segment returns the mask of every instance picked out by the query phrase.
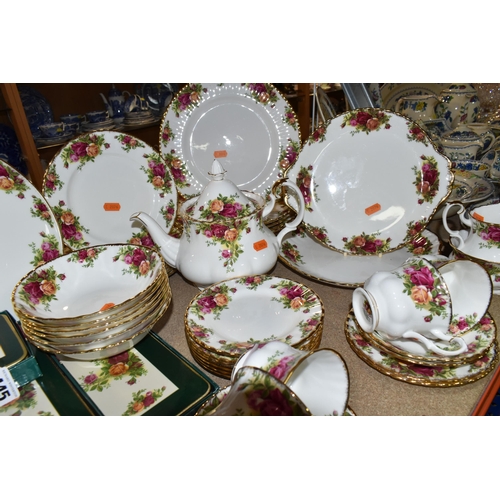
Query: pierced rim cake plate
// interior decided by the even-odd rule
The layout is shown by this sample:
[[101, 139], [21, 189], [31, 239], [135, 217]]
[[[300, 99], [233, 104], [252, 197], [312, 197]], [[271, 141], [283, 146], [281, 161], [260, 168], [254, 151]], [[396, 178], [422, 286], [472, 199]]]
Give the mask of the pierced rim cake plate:
[[[376, 108], [360, 108], [335, 117], [313, 133], [304, 145], [295, 164], [286, 172], [289, 179], [297, 184], [305, 199], [306, 207], [303, 224], [313, 237], [326, 246], [339, 252], [361, 255], [371, 255], [385, 253], [399, 249], [411, 240], [416, 224], [423, 229], [429, 223], [439, 204], [449, 196], [453, 181], [450, 160], [438, 152], [425, 132], [416, 124], [400, 114]], [[285, 200], [290, 207], [296, 210], [297, 201], [288, 195]]]
[[7, 163], [0, 160], [0, 213], [2, 213], [2, 229], [4, 234], [0, 248], [0, 253], [2, 284], [0, 288], [0, 310], [6, 310], [17, 319], [18, 317], [13, 308], [11, 300], [11, 293], [21, 277], [35, 267], [63, 255], [63, 243], [60, 231], [55, 216], [48, 203], [33, 185], [21, 174]]
[[260, 275], [232, 279], [220, 282], [207, 288], [194, 297], [188, 306], [185, 315], [185, 325], [187, 334], [199, 344], [209, 351], [228, 355], [237, 356], [244, 353], [255, 344], [272, 340], [280, 340], [294, 347], [301, 345], [309, 338], [315, 335], [318, 329], [323, 327], [324, 309], [321, 298], [305, 285], [291, 280], [267, 275]]
[[335, 252], [314, 240], [306, 231], [302, 230], [290, 233], [284, 237], [280, 248], [279, 260], [296, 272], [308, 278], [332, 285], [353, 288], [360, 286], [374, 273], [378, 271], [390, 271], [399, 266], [409, 258], [416, 255], [422, 256], [439, 253], [440, 239], [433, 233], [427, 230], [423, 230], [421, 235], [417, 235], [417, 239], [411, 242], [407, 246], [393, 252], [379, 255], [365, 256], [346, 254]]
[[110, 131], [103, 131], [83, 134], [68, 143], [57, 153], [44, 174], [43, 191], [53, 210], [60, 225], [64, 242], [72, 251], [95, 245], [130, 242], [147, 246], [154, 245], [147, 233], [139, 223], [130, 221], [130, 216], [137, 211], [146, 212], [168, 232], [173, 225], [177, 209], [177, 192], [168, 168], [159, 154], [150, 145], [128, 134]]
[[187, 198], [197, 195], [210, 180], [208, 173], [214, 158], [223, 158], [228, 177], [241, 189], [264, 195], [282, 175], [284, 170], [294, 163], [301, 143], [298, 120], [289, 103], [272, 84], [210, 83], [187, 84], [175, 95], [164, 114], [160, 130], [160, 151], [171, 168], [176, 185], [180, 193]]

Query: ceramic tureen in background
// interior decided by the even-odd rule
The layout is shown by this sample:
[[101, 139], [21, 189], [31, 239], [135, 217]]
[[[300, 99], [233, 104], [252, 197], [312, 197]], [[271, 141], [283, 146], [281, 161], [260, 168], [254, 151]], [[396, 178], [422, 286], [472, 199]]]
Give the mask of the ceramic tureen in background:
[[205, 287], [217, 282], [239, 276], [265, 274], [273, 268], [277, 261], [281, 241], [284, 235], [295, 229], [304, 217], [304, 201], [301, 193], [295, 184], [285, 180], [281, 185], [291, 188], [295, 193], [299, 202], [296, 219], [290, 222], [275, 236], [263, 223], [263, 219], [272, 211], [276, 198], [272, 193], [267, 203], [260, 195], [239, 190], [237, 186], [225, 177], [225, 171], [218, 160], [214, 160], [210, 174], [212, 178], [200, 195], [189, 199], [181, 205], [179, 215], [183, 223], [183, 232], [180, 240], [170, 236], [150, 217], [145, 212], [139, 212], [132, 215], [130, 220], [138, 220], [145, 226], [156, 244], [160, 246], [163, 257], [169, 265], [175, 268], [188, 280], [200, 287]]

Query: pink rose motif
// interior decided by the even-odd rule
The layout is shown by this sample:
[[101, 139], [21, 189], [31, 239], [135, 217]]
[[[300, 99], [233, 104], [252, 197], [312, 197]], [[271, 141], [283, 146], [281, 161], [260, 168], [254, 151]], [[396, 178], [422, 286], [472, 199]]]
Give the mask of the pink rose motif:
[[217, 305], [213, 296], [207, 296], [199, 299], [198, 299], [197, 303], [203, 313], [210, 313]]
[[457, 324], [458, 328], [462, 331], [468, 328], [469, 326], [465, 318], [460, 318], [460, 319]]
[[227, 204], [224, 204], [224, 208], [218, 213], [222, 216], [230, 218], [234, 218], [238, 216], [237, 210], [234, 204], [229, 203], [225, 203]]
[[269, 374], [273, 375], [275, 377], [280, 380], [283, 380], [289, 370], [289, 368], [288, 364], [295, 359], [294, 358], [293, 356], [285, 356], [284, 358], [280, 359], [279, 364], [273, 367], [269, 370]]
[[226, 231], [229, 229], [228, 226], [220, 224], [212, 224], [211, 226], [211, 230], [213, 234], [216, 238], [223, 238]]
[[89, 374], [91, 375], [87, 375], [84, 379], [84, 383], [88, 385], [92, 384], [98, 378], [97, 375], [93, 374]]
[[362, 125], [366, 125], [368, 121], [368, 120], [372, 119], [372, 117], [369, 113], [361, 111], [357, 113], [356, 118], [357, 124]]
[[30, 301], [36, 303], [38, 303], [40, 298], [44, 295], [43, 292], [40, 287], [40, 283], [36, 282], [30, 282], [23, 287], [24, 291], [30, 296]]
[[191, 101], [190, 94], [188, 93], [181, 93], [178, 98], [180, 106], [179, 106], [181, 110], [183, 110], [187, 108], [190, 105]]
[[232, 252], [226, 249], [224, 250], [223, 250], [221, 255], [222, 255], [223, 258], [228, 259], [230, 258], [232, 254], [230, 253]]
[[428, 289], [432, 289], [434, 285], [434, 278], [430, 270], [426, 267], [422, 267], [420, 270], [412, 272], [410, 275], [411, 282], [415, 285], [421, 285], [427, 287]]
[[374, 241], [366, 241], [366, 242], [362, 248], [363, 248], [363, 250], [369, 253], [374, 253], [377, 251], [377, 247]]
[[494, 241], [500, 241], [500, 227], [490, 226], [488, 230], [488, 238]]
[[126, 351], [122, 353], [112, 357], [108, 358], [108, 362], [111, 366], [120, 362], [125, 363], [129, 358], [129, 353], [130, 352]]
[[281, 392], [278, 388], [270, 390], [268, 397], [263, 400], [259, 408], [261, 416], [292, 416], [293, 412], [290, 405]]
[[165, 175], [165, 169], [164, 165], [160, 163], [161, 164], [154, 164], [151, 168], [153, 175], [156, 176], [163, 178]]
[[44, 262], [47, 262], [59, 257], [59, 251], [56, 249], [50, 249], [44, 251], [42, 257]]
[[75, 226], [74, 225], [70, 225], [62, 224], [61, 228], [61, 232], [62, 232], [64, 238], [68, 240], [76, 237], [76, 236], [78, 232]]
[[429, 185], [433, 185], [435, 182], [437, 178], [438, 174], [437, 170], [432, 167], [432, 165], [425, 163], [422, 167], [422, 180], [429, 183]]
[[0, 177], [10, 178], [9, 177], [9, 175], [6, 169], [1, 164], [0, 167]]
[[141, 244], [144, 246], [148, 247], [152, 247], [154, 246], [154, 242], [150, 235], [148, 234], [141, 238]]
[[442, 367], [437, 366], [433, 367], [420, 365], [408, 365], [408, 368], [411, 370], [415, 373], [428, 377], [433, 377], [437, 371], [438, 374], [441, 370], [442, 372]]
[[83, 142], [77, 142], [73, 144], [72, 143], [71, 148], [75, 154], [79, 157], [83, 157], [86, 156], [87, 152], [87, 144]]
[[301, 287], [298, 285], [294, 285], [294, 286], [286, 291], [286, 295], [288, 299], [292, 300], [292, 299], [297, 297], [301, 297], [303, 292], [302, 291]]
[[147, 392], [142, 402], [144, 406], [144, 407], [148, 407], [152, 405], [155, 401], [154, 397], [152, 396], [152, 392], [148, 391], [150, 392]]
[[139, 266], [142, 262], [146, 260], [146, 256], [143, 250], [139, 248], [135, 248], [133, 252], [132, 258], [132, 262], [135, 266]]

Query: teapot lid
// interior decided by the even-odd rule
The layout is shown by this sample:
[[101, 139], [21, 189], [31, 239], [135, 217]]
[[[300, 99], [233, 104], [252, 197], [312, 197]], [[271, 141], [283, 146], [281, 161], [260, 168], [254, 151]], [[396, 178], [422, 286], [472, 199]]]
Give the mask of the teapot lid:
[[238, 216], [247, 215], [255, 210], [255, 206], [252, 200], [245, 195], [233, 182], [225, 178], [226, 171], [218, 160], [214, 159], [211, 170], [209, 173], [211, 180], [192, 204], [189, 204], [186, 210], [190, 215], [197, 219], [204, 219], [209, 220], [216, 216], [229, 217], [233, 218]]

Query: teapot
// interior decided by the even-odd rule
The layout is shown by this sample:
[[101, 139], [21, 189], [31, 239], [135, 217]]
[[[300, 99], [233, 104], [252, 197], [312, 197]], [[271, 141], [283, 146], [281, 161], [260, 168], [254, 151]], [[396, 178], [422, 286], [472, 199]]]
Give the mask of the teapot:
[[182, 235], [179, 239], [169, 235], [147, 214], [143, 212], [134, 213], [131, 217], [144, 225], [155, 243], [160, 247], [162, 256], [170, 266], [177, 269], [188, 281], [201, 288], [209, 286], [214, 283], [235, 277], [267, 273], [276, 265], [282, 239], [287, 233], [296, 229], [304, 217], [305, 203], [301, 192], [295, 184], [284, 179], [275, 185], [275, 189], [279, 186], [286, 186], [294, 191], [298, 199], [297, 215], [293, 221], [286, 223], [285, 227], [276, 235], [264, 224], [263, 219], [272, 211], [277, 197], [271, 193], [267, 202], [258, 194], [240, 191], [236, 185], [225, 177], [225, 171], [219, 161], [214, 159], [210, 174], [211, 180], [200, 194], [185, 201], [179, 208], [179, 216], [183, 225]]
[[476, 122], [479, 110], [479, 99], [476, 91], [472, 85], [468, 84], [452, 84], [449, 88], [441, 91], [439, 95], [439, 102], [436, 106], [435, 110], [438, 118], [443, 118], [450, 129], [456, 128], [459, 124]]
[[430, 94], [426, 95], [411, 95], [405, 96], [399, 99], [394, 110], [404, 115], [415, 121], [427, 122], [436, 119], [435, 108], [439, 101], [437, 96]]
[[123, 92], [116, 88], [114, 83], [109, 91], [108, 95], [109, 103], [105, 96], [101, 92], [100, 95], [103, 100], [107, 111], [110, 117], [116, 121], [124, 118], [125, 106], [125, 94], [128, 94], [130, 97], [130, 93], [126, 91]]

